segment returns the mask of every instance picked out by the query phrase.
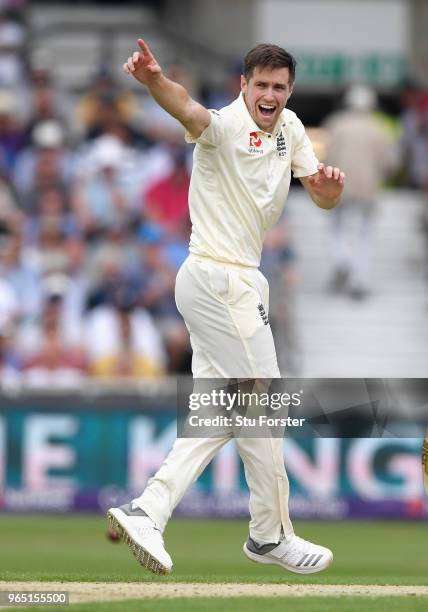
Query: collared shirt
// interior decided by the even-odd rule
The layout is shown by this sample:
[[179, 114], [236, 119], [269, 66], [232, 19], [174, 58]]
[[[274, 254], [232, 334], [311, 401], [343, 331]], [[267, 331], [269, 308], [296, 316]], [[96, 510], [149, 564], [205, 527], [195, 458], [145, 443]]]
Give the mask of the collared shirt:
[[258, 267], [266, 231], [280, 218], [288, 194], [292, 171], [295, 177], [303, 177], [316, 173], [318, 161], [302, 124], [294, 112], [284, 108], [271, 135], [263, 131], [253, 121], [241, 93], [235, 101], [219, 111], [211, 111], [211, 123], [197, 139], [186, 133], [186, 142], [196, 142], [193, 159], [193, 168], [189, 192], [189, 206], [192, 228], [189, 251], [194, 254], [213, 258], [220, 261]]

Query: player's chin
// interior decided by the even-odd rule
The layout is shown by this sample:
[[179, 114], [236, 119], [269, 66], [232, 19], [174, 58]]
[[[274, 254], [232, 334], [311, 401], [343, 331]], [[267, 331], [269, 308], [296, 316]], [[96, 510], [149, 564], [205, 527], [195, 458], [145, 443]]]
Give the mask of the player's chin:
[[267, 116], [260, 113], [260, 117], [259, 124], [263, 129], [264, 131], [268, 131], [272, 130], [274, 126], [275, 126], [279, 116], [279, 113], [274, 113], [273, 115]]
[[272, 127], [274, 124], [271, 117], [266, 117], [262, 115], [261, 116], [258, 122], [259, 126], [264, 130], [262, 131], [269, 131]]

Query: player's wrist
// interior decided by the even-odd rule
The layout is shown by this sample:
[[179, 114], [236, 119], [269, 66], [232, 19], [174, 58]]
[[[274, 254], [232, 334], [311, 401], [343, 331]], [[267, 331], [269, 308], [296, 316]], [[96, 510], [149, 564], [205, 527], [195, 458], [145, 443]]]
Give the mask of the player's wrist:
[[156, 73], [155, 74], [154, 72], [146, 84], [150, 92], [155, 92], [163, 88], [168, 80], [164, 75], [162, 71]]
[[317, 206], [323, 209], [327, 210], [335, 208], [338, 205], [340, 201], [340, 196], [335, 198], [331, 198], [319, 197], [314, 200]]

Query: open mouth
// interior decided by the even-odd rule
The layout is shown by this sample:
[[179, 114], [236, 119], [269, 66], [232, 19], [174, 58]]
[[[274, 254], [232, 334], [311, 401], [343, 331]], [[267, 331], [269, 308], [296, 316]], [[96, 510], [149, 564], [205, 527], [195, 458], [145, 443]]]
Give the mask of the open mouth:
[[273, 115], [275, 111], [275, 106], [272, 105], [260, 104], [259, 103], [258, 108], [261, 114], [266, 117], [269, 117]]

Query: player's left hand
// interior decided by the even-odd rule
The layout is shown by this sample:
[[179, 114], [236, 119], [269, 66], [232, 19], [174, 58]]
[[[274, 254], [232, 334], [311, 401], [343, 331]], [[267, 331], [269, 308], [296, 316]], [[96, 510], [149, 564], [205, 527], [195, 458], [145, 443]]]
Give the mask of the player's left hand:
[[338, 167], [326, 166], [322, 163], [318, 163], [318, 173], [308, 177], [308, 181], [315, 196], [323, 200], [333, 201], [337, 201], [340, 197], [343, 191], [344, 186], [345, 174]]

